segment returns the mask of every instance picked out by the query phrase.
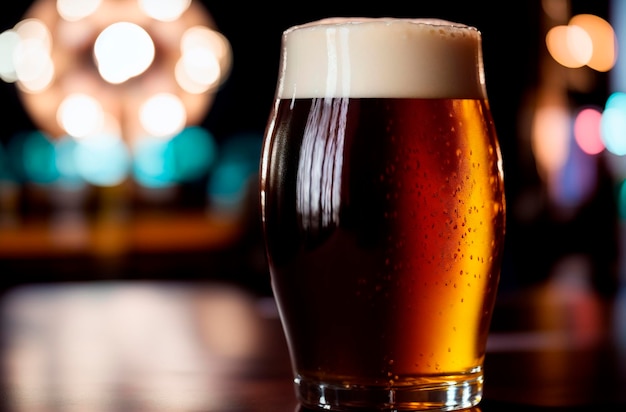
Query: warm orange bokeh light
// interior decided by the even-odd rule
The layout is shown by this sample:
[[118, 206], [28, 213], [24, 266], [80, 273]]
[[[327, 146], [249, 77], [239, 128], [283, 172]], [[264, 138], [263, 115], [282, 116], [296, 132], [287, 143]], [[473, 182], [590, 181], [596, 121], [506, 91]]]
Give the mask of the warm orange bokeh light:
[[537, 109], [533, 123], [531, 143], [540, 171], [551, 173], [561, 169], [565, 163], [568, 155], [569, 137], [569, 113], [565, 107], [555, 106], [545, 106]]
[[612, 26], [605, 20], [597, 16], [589, 14], [581, 14], [573, 17], [569, 22], [570, 26], [582, 27], [588, 33], [592, 40], [593, 44], [593, 52], [591, 58], [586, 64], [591, 68], [601, 72], [605, 72], [609, 70], [614, 66], [616, 59], [616, 37]]
[[548, 50], [554, 59], [560, 64], [569, 68], [576, 68], [584, 66], [591, 58], [593, 51], [592, 40], [585, 30], [577, 26], [569, 26], [561, 25], [551, 28], [546, 36], [546, 43]]
[[579, 14], [570, 19], [569, 24], [552, 27], [548, 32], [545, 39], [547, 48], [551, 56], [560, 64], [569, 68], [577, 68], [585, 65], [600, 72], [606, 72], [614, 66], [617, 56], [616, 37], [612, 26], [605, 20], [597, 16], [589, 14]]
[[[61, 107], [71, 107], [65, 103], [68, 96], [81, 95], [98, 101], [98, 117], [117, 118], [121, 136], [129, 145], [146, 135], [169, 135], [187, 126], [201, 123], [211, 106], [217, 89], [228, 76], [231, 64], [231, 50], [227, 39], [218, 32], [210, 14], [200, 3], [189, 0], [170, 1], [167, 5], [158, 0], [37, 0], [27, 11], [23, 19], [13, 29], [3, 32], [0, 41], [0, 79], [16, 83], [24, 107], [38, 127], [50, 137], [57, 139], [68, 134], [76, 137], [85, 133], [80, 110], [58, 112]], [[154, 130], [154, 121], [147, 127], [145, 122], [146, 112], [139, 112], [152, 98], [163, 94], [172, 95], [185, 112], [181, 117], [175, 109], [164, 116], [177, 115], [172, 119], [158, 118], [167, 121], [165, 129]]]

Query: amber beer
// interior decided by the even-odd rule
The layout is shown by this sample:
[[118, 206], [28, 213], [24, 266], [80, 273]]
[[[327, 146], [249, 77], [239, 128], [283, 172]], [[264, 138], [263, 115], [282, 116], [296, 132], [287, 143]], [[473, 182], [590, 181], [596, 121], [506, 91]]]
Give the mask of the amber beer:
[[[276, 102], [268, 124], [261, 166], [261, 207], [273, 289], [289, 345], [298, 397], [305, 406], [344, 409], [363, 407], [411, 410], [439, 408], [456, 409], [476, 405], [482, 396], [483, 370], [486, 343], [498, 283], [505, 228], [505, 204], [500, 151], [482, 79], [479, 34], [475, 29], [442, 21], [418, 20], [362, 19], [357, 23], [334, 19], [288, 29], [283, 38], [283, 57]], [[399, 42], [414, 42], [417, 46], [398, 46], [411, 53], [433, 53], [446, 64], [456, 63], [452, 84], [440, 73], [423, 87], [424, 78], [399, 74], [382, 63], [378, 80], [360, 85], [352, 71], [364, 69], [356, 45], [376, 32], [390, 50]], [[310, 57], [316, 70], [326, 70], [328, 75], [315, 87], [318, 78], [289, 72], [301, 69]], [[414, 64], [397, 55], [388, 56], [373, 45], [374, 53], [382, 53], [397, 65]], [[328, 50], [327, 38], [342, 37], [337, 46], [346, 50]], [[462, 57], [445, 57], [447, 46]], [[340, 67], [336, 59], [344, 59], [349, 71]], [[328, 83], [352, 82], [329, 89]], [[305, 43], [311, 56], [300, 54]]]

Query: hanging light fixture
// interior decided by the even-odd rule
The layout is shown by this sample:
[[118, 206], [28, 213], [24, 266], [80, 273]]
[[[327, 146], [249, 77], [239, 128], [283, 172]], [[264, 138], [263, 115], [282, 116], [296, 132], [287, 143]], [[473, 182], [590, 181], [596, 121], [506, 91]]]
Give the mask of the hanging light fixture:
[[[112, 120], [125, 141], [130, 142], [147, 134], [167, 134], [167, 131], [155, 131], [155, 126], [143, 123], [141, 108], [159, 101], [169, 105], [174, 98], [185, 113], [185, 126], [198, 124], [210, 109], [215, 92], [230, 74], [231, 50], [227, 39], [218, 31], [210, 14], [201, 4], [188, 0], [37, 0], [27, 11], [23, 19], [11, 29], [0, 34], [0, 50], [1, 55], [0, 76], [4, 81], [16, 83], [24, 107], [35, 123], [54, 139], [70, 133], [79, 126], [73, 124], [85, 120], [80, 110], [58, 113], [78, 94], [90, 97], [101, 104], [102, 116]], [[166, 93], [172, 98], [168, 102], [157, 97]], [[172, 115], [180, 116], [175, 110]]]

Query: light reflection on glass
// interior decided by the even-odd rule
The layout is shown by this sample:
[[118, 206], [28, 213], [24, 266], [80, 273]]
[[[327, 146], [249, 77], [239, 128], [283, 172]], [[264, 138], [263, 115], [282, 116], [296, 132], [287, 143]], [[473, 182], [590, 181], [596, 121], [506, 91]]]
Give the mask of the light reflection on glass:
[[313, 105], [305, 129], [298, 167], [296, 204], [303, 228], [316, 230], [339, 224], [340, 195], [343, 169], [343, 149], [346, 130], [346, 119], [349, 102], [345, 97], [336, 99], [313, 99]]

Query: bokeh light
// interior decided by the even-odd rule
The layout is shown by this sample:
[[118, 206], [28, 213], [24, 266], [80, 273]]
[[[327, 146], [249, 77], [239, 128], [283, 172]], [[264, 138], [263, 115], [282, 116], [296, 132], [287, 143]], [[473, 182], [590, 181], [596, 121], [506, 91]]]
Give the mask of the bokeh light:
[[17, 81], [17, 75], [15, 71], [15, 67], [12, 56], [20, 41], [20, 37], [15, 30], [6, 30], [0, 34], [0, 77], [3, 81], [11, 83]]
[[584, 66], [590, 58], [592, 54], [592, 46], [591, 39], [587, 33], [582, 29], [577, 27], [563, 26], [556, 26], [549, 30], [546, 36], [546, 45], [550, 53], [557, 62], [565, 67], [576, 68]]
[[545, 105], [537, 109], [533, 120], [531, 145], [536, 159], [539, 172], [545, 177], [561, 169], [564, 165], [569, 154], [569, 142], [571, 126], [570, 116], [566, 107], [555, 105]]
[[77, 137], [83, 137], [100, 132], [104, 124], [104, 114], [102, 106], [96, 98], [80, 93], [76, 93], [68, 96], [63, 100], [57, 112], [57, 120], [62, 128], [70, 135]]
[[[187, 0], [36, 0], [21, 20], [11, 28], [0, 33], [0, 80], [16, 85], [26, 111], [54, 150], [49, 151], [47, 164], [56, 165], [44, 179], [44, 172], [35, 173], [39, 181], [57, 179], [71, 181], [83, 180], [97, 186], [117, 185], [126, 178], [131, 164], [146, 164], [144, 150], [164, 156], [160, 161], [172, 176], [164, 180], [174, 184], [205, 176], [217, 153], [213, 136], [198, 127], [212, 104], [215, 93], [228, 77], [232, 63], [232, 51], [229, 41], [218, 31], [210, 14], [201, 3]], [[158, 137], [164, 142], [145, 140], [142, 144], [153, 149], [132, 150], [146, 136]], [[15, 139], [14, 147], [25, 147], [27, 139]], [[17, 166], [25, 181], [27, 168], [24, 163]], [[114, 171], [112, 165], [104, 166], [118, 161], [122, 162]], [[137, 154], [143, 157], [134, 162], [132, 158]]]
[[601, 121], [601, 136], [607, 150], [616, 155], [622, 156], [626, 154], [626, 93], [622, 92], [615, 92], [607, 99]]
[[617, 196], [618, 214], [619, 216], [622, 220], [626, 220], [626, 180], [622, 180], [619, 184], [618, 194]]
[[229, 138], [222, 146], [221, 154], [213, 170], [207, 186], [207, 192], [215, 207], [227, 209], [242, 204], [251, 179], [257, 176], [262, 143], [262, 136], [252, 133], [244, 133]]
[[156, 20], [167, 22], [177, 20], [189, 7], [192, 0], [170, 0], [166, 1], [160, 0], [138, 0], [139, 7], [142, 9], [145, 14]]
[[168, 146], [169, 150], [166, 154], [168, 160], [170, 160], [172, 167], [175, 171], [174, 175], [176, 180], [182, 182], [187, 182], [196, 180], [207, 175], [210, 169], [218, 156], [218, 150], [217, 143], [213, 135], [204, 128], [196, 126], [187, 128], [181, 132], [171, 140]]
[[119, 185], [129, 176], [131, 165], [131, 158], [129, 150], [120, 136], [105, 133], [88, 136], [79, 140], [75, 149], [75, 159], [77, 171], [85, 180], [93, 185], [107, 187]]
[[141, 124], [148, 133], [154, 136], [171, 136], [179, 132], [183, 129], [187, 119], [184, 105], [178, 96], [168, 93], [159, 93], [146, 100], [139, 109], [139, 116]]
[[33, 93], [46, 89], [51, 82], [54, 75], [54, 65], [50, 55], [51, 51], [52, 37], [46, 25], [38, 19], [30, 18], [17, 23], [14, 29], [18, 35], [19, 41], [16, 45], [9, 58], [12, 60], [15, 73], [18, 84], [24, 91]]
[[202, 93], [217, 88], [227, 76], [231, 63], [230, 57], [231, 53], [230, 45], [223, 35], [207, 27], [201, 26], [194, 26], [185, 31], [181, 39], [181, 56], [175, 67], [175, 78], [181, 88], [190, 93], [195, 94]]
[[617, 55], [616, 36], [610, 23], [596, 15], [586, 14], [580, 14], [571, 18], [567, 25], [560, 25], [552, 27], [546, 35], [546, 46], [551, 56], [560, 64], [569, 68], [578, 68], [586, 65], [596, 71], [605, 72], [610, 70], [615, 64]]
[[104, 29], [98, 36], [94, 45], [94, 55], [99, 72], [103, 79], [112, 84], [120, 84], [145, 72], [152, 63], [155, 56], [155, 46], [149, 34], [143, 28], [136, 24], [127, 22], [116, 22]]
[[596, 162], [596, 158], [588, 155], [576, 144], [572, 140], [568, 153], [569, 154], [563, 167], [556, 173], [555, 182], [549, 186], [552, 198], [556, 204], [563, 208], [572, 209], [579, 206], [591, 197], [596, 187], [597, 171]]
[[62, 18], [68, 21], [77, 21], [87, 17], [95, 12], [101, 4], [102, 0], [57, 0], [56, 5], [57, 11]]
[[58, 178], [59, 174], [56, 165], [54, 143], [48, 136], [39, 131], [17, 133], [10, 141], [8, 147], [8, 152], [12, 168], [20, 181], [41, 184], [48, 184], [53, 182]]
[[591, 68], [600, 72], [605, 72], [610, 70], [614, 65], [617, 57], [616, 52], [617, 48], [616, 43], [616, 35], [610, 23], [598, 16], [590, 14], [580, 14], [575, 16], [570, 20], [569, 25], [573, 27], [580, 27], [587, 33], [592, 41], [592, 53], [586, 64]]
[[63, 137], [55, 142], [55, 151], [56, 165], [59, 175], [57, 184], [65, 188], [82, 188], [88, 183], [79, 170], [77, 159], [77, 151], [78, 143], [74, 137], [68, 135]]
[[191, 182], [207, 176], [215, 161], [218, 156], [217, 142], [212, 134], [202, 127], [197, 126], [187, 128], [169, 140], [148, 136], [138, 140], [134, 148], [133, 176], [140, 185], [151, 188], [157, 188], [170, 187], [180, 183]]
[[579, 111], [574, 122], [574, 137], [576, 142], [583, 152], [589, 155], [594, 155], [603, 151], [605, 147], [601, 135], [601, 123], [602, 113], [600, 109], [593, 107], [586, 107]]
[[142, 186], [150, 188], [161, 188], [175, 186], [172, 176], [172, 171], [167, 169], [166, 160], [166, 152], [169, 141], [151, 136], [147, 136], [137, 140], [134, 146], [133, 168], [132, 169], [134, 179]]

